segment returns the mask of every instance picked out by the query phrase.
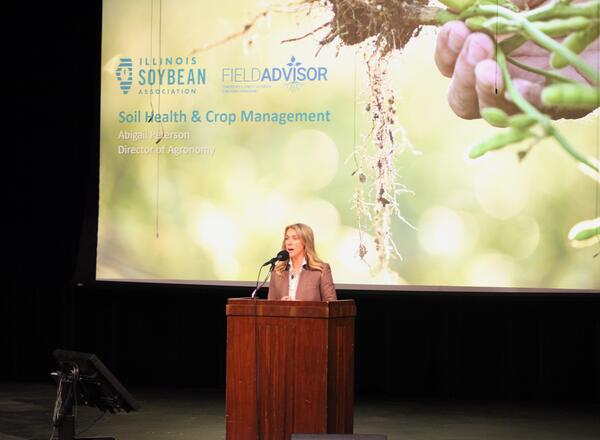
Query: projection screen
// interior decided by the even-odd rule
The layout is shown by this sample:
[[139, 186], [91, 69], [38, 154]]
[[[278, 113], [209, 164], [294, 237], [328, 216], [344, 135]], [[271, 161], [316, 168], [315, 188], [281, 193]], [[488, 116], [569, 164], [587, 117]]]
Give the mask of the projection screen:
[[301, 222], [313, 227], [319, 256], [331, 264], [335, 282], [341, 287], [351, 285], [367, 289], [400, 286], [443, 286], [600, 290], [599, 227], [599, 176], [590, 164], [599, 167], [598, 111], [575, 119], [552, 120], [552, 124], [589, 163], [576, 160], [552, 137], [529, 138], [473, 158], [476, 147], [506, 130], [480, 119], [463, 119], [454, 113], [446, 100], [450, 80], [441, 74], [433, 60], [438, 26], [424, 26], [396, 46], [368, 34], [364, 20], [347, 27], [355, 34], [335, 35], [332, 31], [344, 2], [224, 0], [216, 2], [192, 0], [103, 0], [100, 148], [100, 189], [96, 280], [254, 285], [260, 265], [278, 252], [286, 225]]

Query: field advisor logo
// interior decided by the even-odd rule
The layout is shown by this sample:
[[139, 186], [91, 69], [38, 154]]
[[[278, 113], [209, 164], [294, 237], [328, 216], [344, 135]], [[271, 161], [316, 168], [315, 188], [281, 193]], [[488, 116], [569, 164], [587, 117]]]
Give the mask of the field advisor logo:
[[118, 63], [115, 73], [115, 78], [123, 95], [133, 94], [144, 95], [195, 95], [199, 93], [200, 88], [206, 84], [207, 79], [206, 68], [200, 66], [197, 57], [181, 56], [153, 57], [141, 57], [137, 58], [124, 56], [118, 58]]
[[272, 85], [279, 84], [283, 84], [290, 90], [294, 91], [299, 89], [306, 84], [319, 82], [328, 81], [328, 67], [306, 65], [293, 55], [292, 55], [283, 66], [263, 67], [225, 67], [221, 69], [221, 80], [223, 84], [223, 90], [226, 92], [249, 92], [254, 93], [258, 90], [272, 87]]

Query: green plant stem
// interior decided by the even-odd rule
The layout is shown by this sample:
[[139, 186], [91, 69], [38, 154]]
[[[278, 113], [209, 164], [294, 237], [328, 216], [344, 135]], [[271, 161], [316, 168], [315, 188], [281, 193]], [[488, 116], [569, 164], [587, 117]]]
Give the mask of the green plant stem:
[[[592, 19], [599, 17], [600, 9], [600, 0], [593, 0], [588, 2], [575, 5], [570, 5], [559, 0], [531, 10], [518, 12], [510, 11], [526, 19], [531, 22], [559, 18], [568, 18], [578, 16], [586, 17]], [[498, 16], [496, 11], [498, 7], [507, 10], [507, 8], [501, 6], [489, 5], [471, 6], [458, 13], [455, 13], [447, 9], [433, 6], [421, 6], [408, 9], [410, 15], [418, 19], [421, 24], [426, 25], [435, 25], [440, 26], [451, 20], [463, 20], [467, 18], [479, 15], [490, 17]], [[487, 6], [487, 10], [478, 9]]]
[[553, 136], [559, 143], [567, 152], [569, 154], [578, 161], [593, 169], [596, 173], [600, 173], [600, 168], [586, 157], [573, 148], [562, 134], [558, 130], [554, 130]]
[[554, 18], [563, 18], [575, 16], [582, 16], [590, 18], [594, 18], [598, 16], [598, 11], [600, 7], [600, 3], [598, 0], [594, 0], [584, 3], [573, 5], [562, 3], [558, 0], [549, 4], [524, 12], [522, 15], [530, 21], [544, 20]]
[[514, 58], [506, 56], [507, 60], [512, 64], [524, 70], [543, 76], [548, 79], [552, 82], [567, 83], [577, 83], [577, 81], [562, 75], [554, 71], [548, 71], [531, 66], [520, 62]]
[[542, 127], [547, 136], [553, 136], [566, 152], [576, 160], [586, 165], [597, 172], [600, 172], [600, 168], [586, 157], [573, 148], [570, 144], [559, 131], [555, 129], [549, 118], [534, 107], [533, 105], [523, 98], [513, 84], [508, 70], [506, 57], [500, 47], [497, 47], [497, 62], [501, 71], [505, 86], [513, 102], [519, 109], [535, 118]]
[[499, 66], [503, 79], [505, 87], [515, 105], [524, 113], [531, 114], [543, 128], [547, 135], [553, 135], [554, 129], [549, 118], [538, 110], [524, 98], [523, 98], [514, 85], [512, 81], [508, 70], [506, 57], [502, 50], [497, 46], [496, 53], [496, 60]]

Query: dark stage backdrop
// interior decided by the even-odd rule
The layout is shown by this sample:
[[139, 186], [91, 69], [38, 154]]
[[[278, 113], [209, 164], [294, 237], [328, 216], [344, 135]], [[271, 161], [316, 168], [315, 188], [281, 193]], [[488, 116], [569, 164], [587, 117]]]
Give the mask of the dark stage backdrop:
[[[340, 292], [340, 298], [355, 298], [359, 312], [356, 323], [356, 394], [444, 398], [600, 402], [600, 303], [593, 297], [559, 295], [512, 295], [392, 293], [375, 296], [371, 293]], [[69, 287], [67, 281], [48, 277], [36, 281], [35, 285], [17, 287], [3, 297], [3, 360], [0, 364], [0, 380], [49, 381], [49, 373], [55, 366], [50, 352], [57, 347], [97, 353], [126, 385], [150, 385], [179, 387], [224, 388], [226, 323], [224, 309], [228, 297], [245, 295], [249, 292], [216, 289], [212, 291], [186, 286], [126, 285], [105, 285]]]
[[[99, 12], [88, 5], [74, 11], [59, 5], [37, 6], [35, 11], [19, 11], [15, 17], [27, 15], [26, 29], [19, 35], [13, 60], [18, 60], [21, 72], [6, 91], [14, 106], [14, 119], [5, 126], [7, 151], [11, 153], [5, 163], [9, 203], [5, 210], [8, 271], [0, 298], [0, 380], [51, 382], [49, 373], [56, 367], [50, 353], [56, 348], [95, 352], [125, 385], [155, 385], [224, 388], [225, 366], [225, 306], [227, 298], [250, 294], [242, 289], [184, 286], [89, 283], [92, 274], [77, 269], [90, 267], [88, 246], [93, 242], [97, 202], [97, 147], [99, 78]], [[340, 298], [356, 298], [358, 309], [356, 332], [356, 393], [408, 397], [436, 397], [532, 400], [600, 401], [600, 302], [598, 296], [574, 294], [494, 294], [389, 292], [381, 293], [340, 292]]]

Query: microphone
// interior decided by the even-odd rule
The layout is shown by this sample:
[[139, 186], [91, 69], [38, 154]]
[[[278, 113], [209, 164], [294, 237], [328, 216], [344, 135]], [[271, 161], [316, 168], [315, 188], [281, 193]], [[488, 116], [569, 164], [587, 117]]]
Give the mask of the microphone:
[[263, 264], [262, 267], [276, 263], [278, 261], [283, 261], [288, 259], [289, 257], [289, 252], [285, 250], [281, 250], [277, 255], [277, 256], [271, 259]]

